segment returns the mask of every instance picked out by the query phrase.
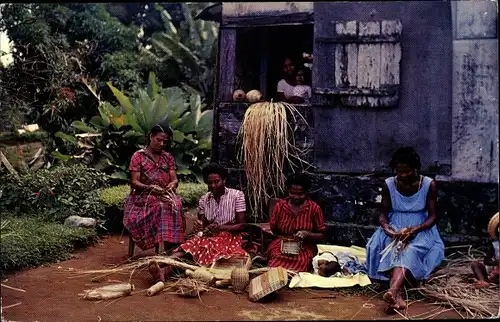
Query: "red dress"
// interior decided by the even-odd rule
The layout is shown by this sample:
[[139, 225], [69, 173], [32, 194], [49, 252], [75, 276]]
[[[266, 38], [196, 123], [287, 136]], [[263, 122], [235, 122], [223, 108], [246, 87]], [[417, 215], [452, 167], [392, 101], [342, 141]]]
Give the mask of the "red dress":
[[[310, 200], [306, 200], [305, 203], [297, 215], [294, 215], [288, 204], [288, 200], [279, 200], [273, 210], [270, 220], [270, 228], [276, 234], [292, 237], [297, 231], [304, 230], [316, 233], [322, 233], [326, 230], [323, 213], [318, 204]], [[306, 272], [310, 270], [313, 257], [317, 254], [317, 249], [316, 244], [304, 242], [299, 255], [292, 255], [282, 254], [281, 249], [281, 238], [279, 237], [270, 243], [266, 252], [269, 260], [268, 267], [281, 267], [298, 272]]]
[[[180, 196], [176, 195], [174, 201], [176, 206], [175, 210], [171, 202], [162, 202], [154, 195], [147, 191], [139, 191], [133, 190], [127, 198], [125, 202], [123, 223], [135, 242], [141, 249], [145, 250], [149, 249], [162, 242], [180, 243], [184, 241], [185, 220]], [[140, 172], [140, 182], [147, 185], [153, 184], [162, 187], [166, 187], [172, 180], [168, 171], [176, 169], [174, 158], [170, 153], [163, 151], [157, 162], [147, 155], [145, 150], [141, 149], [133, 154], [128, 171]]]
[[[196, 236], [188, 240], [179, 247], [186, 252], [191, 254], [196, 262], [201, 265], [210, 265], [223, 258], [230, 258], [237, 255], [245, 255], [246, 251], [242, 248], [243, 242], [242, 233], [232, 233], [224, 231], [220, 231], [211, 237], [200, 237]], [[225, 187], [225, 192], [222, 196], [218, 204], [210, 191], [200, 198], [199, 205], [199, 212], [205, 215], [208, 220], [220, 225], [231, 225], [236, 223], [236, 213], [246, 211], [245, 198], [242, 191]]]

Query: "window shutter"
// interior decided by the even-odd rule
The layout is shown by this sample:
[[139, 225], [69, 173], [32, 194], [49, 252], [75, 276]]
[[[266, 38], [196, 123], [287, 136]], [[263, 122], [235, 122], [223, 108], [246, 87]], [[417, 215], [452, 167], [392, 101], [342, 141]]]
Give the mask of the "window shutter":
[[[334, 77], [334, 81], [328, 80], [322, 84], [321, 77], [313, 90], [315, 95], [331, 95], [338, 96], [342, 105], [356, 107], [385, 107], [396, 106], [399, 100], [400, 80], [401, 45], [402, 23], [398, 20], [384, 20], [380, 21], [350, 21], [344, 22], [336, 21], [332, 22], [331, 35], [326, 37], [315, 37], [316, 48], [331, 47], [323, 52], [335, 56], [320, 60], [319, 64], [329, 62], [326, 66], [318, 66], [318, 72], [333, 68], [334, 72], [329, 74]], [[333, 88], [327, 85], [334, 84]]]

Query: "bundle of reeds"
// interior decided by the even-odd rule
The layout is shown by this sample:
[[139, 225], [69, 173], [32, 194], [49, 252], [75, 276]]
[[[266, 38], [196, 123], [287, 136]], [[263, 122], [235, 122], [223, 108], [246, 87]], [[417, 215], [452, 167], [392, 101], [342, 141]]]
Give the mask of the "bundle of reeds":
[[[305, 151], [295, 145], [292, 125], [299, 119], [307, 125], [306, 121], [293, 105], [281, 102], [258, 102], [250, 106], [246, 111], [238, 136], [242, 143], [239, 158], [243, 165], [246, 176], [250, 201], [250, 207], [256, 212], [260, 206], [267, 203], [271, 197], [280, 196], [284, 191], [285, 177], [283, 171], [287, 163], [293, 167], [297, 167], [301, 164], [307, 163], [302, 158]], [[288, 120], [288, 116], [291, 116], [291, 125]], [[255, 217], [256, 222], [259, 217]]]
[[201, 293], [209, 291], [210, 287], [205, 283], [199, 280], [188, 278], [182, 278], [172, 285], [175, 289], [175, 293], [181, 296], [188, 297], [199, 297]]
[[389, 244], [381, 251], [381, 256], [382, 254], [380, 261], [382, 262], [385, 257], [392, 252], [394, 253], [396, 257], [400, 255], [402, 251], [406, 248], [408, 241], [411, 236], [410, 232], [408, 228], [402, 228]]
[[446, 260], [446, 266], [433, 274], [428, 281], [423, 284], [417, 290], [424, 296], [443, 305], [451, 307], [464, 318], [486, 318], [499, 317], [500, 311], [500, 292], [497, 285], [492, 285], [488, 288], [479, 289], [475, 288], [472, 282], [472, 272], [470, 266], [473, 261], [483, 259], [472, 255], [471, 251], [464, 253], [458, 252], [449, 256]]

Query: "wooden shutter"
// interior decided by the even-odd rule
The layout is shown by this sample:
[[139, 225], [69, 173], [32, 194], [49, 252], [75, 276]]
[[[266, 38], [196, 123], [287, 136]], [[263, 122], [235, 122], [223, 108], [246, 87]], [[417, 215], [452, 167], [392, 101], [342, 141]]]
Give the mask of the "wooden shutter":
[[[385, 107], [396, 106], [399, 100], [400, 78], [401, 46], [402, 23], [398, 20], [383, 20], [381, 21], [350, 21], [344, 22], [336, 21], [332, 22], [332, 30], [329, 37], [319, 37], [315, 39], [316, 47], [332, 47], [325, 51], [334, 56], [319, 61], [319, 64], [328, 62], [327, 66], [318, 66], [316, 71], [321, 72], [333, 68], [334, 72], [326, 71], [335, 79], [321, 82], [322, 77], [313, 90], [315, 95], [333, 95], [339, 97], [342, 105], [357, 107]], [[334, 83], [333, 87], [327, 86]]]

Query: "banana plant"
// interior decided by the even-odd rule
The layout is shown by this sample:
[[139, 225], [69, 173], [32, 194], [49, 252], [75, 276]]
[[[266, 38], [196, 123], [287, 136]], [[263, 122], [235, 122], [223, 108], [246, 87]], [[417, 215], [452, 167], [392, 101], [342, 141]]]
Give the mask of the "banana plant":
[[[115, 106], [108, 102], [101, 101], [99, 95], [92, 86], [85, 82], [88, 88], [99, 101], [99, 114], [91, 118], [88, 125], [81, 121], [76, 121], [72, 123], [73, 130], [78, 133], [72, 136], [60, 132], [55, 135], [66, 141], [77, 142], [83, 153], [92, 155], [92, 163], [102, 171], [111, 169], [113, 177], [125, 179], [127, 166], [131, 155], [135, 150], [144, 146], [147, 134], [156, 123], [165, 127], [170, 126], [173, 132], [171, 152], [176, 160], [178, 174], [199, 177], [201, 165], [209, 159], [211, 147], [211, 135], [213, 115], [213, 110], [202, 111], [203, 107], [199, 94], [187, 93], [177, 86], [163, 89], [157, 85], [155, 73], [150, 73], [147, 89], [139, 89], [134, 98], [128, 97], [110, 83], [107, 84], [113, 93], [119, 104]], [[52, 156], [64, 160], [69, 158], [58, 152]], [[72, 158], [85, 159], [80, 152]]]
[[216, 23], [200, 20], [194, 20], [194, 15], [200, 11], [199, 4], [193, 4], [183, 3], [182, 5], [185, 19], [181, 23], [179, 30], [173, 25], [171, 17], [168, 12], [159, 6], [156, 7], [160, 11], [164, 26], [164, 32], [154, 34], [152, 38], [153, 49], [150, 53], [160, 61], [164, 59], [172, 58], [178, 63], [180, 67], [187, 70], [188, 77], [205, 98], [210, 99], [213, 91], [213, 84], [217, 46], [218, 28]]

